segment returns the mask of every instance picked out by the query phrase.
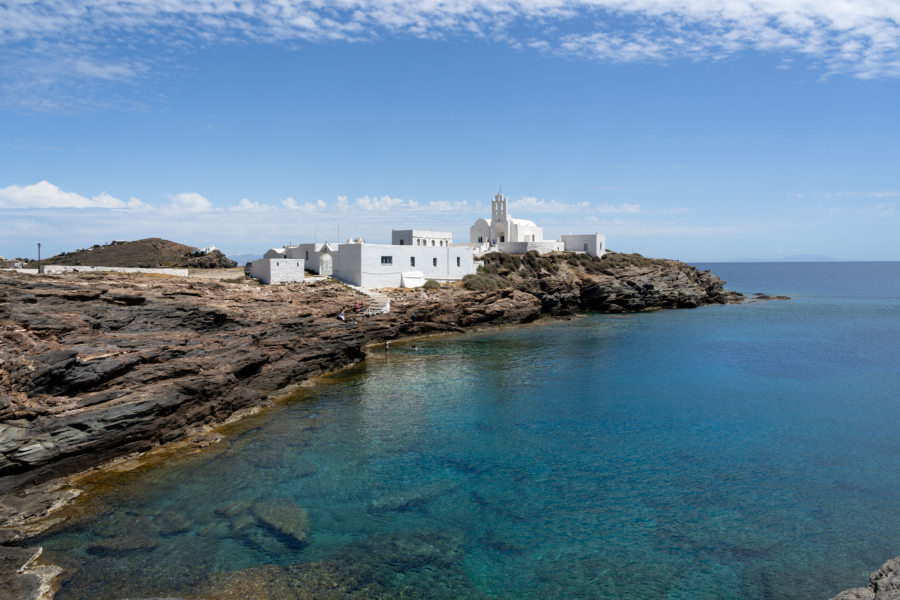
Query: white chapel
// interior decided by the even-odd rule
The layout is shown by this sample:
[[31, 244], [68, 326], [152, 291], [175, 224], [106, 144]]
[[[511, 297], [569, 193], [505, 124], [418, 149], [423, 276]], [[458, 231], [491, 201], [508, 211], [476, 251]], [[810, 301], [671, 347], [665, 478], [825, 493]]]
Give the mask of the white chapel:
[[539, 242], [543, 241], [542, 229], [533, 222], [528, 220], [512, 218], [508, 211], [508, 198], [501, 193], [497, 193], [492, 200], [492, 217], [490, 223], [485, 219], [478, 219], [470, 229], [470, 243], [489, 243], [494, 244], [512, 242]]

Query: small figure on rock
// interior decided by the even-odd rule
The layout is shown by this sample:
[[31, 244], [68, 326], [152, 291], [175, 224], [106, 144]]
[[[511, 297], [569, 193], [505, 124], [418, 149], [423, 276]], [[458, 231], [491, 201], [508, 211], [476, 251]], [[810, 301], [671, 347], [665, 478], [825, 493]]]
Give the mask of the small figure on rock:
[[343, 321], [347, 320], [345, 318], [345, 316], [343, 311], [342, 309], [338, 315], [338, 318]]

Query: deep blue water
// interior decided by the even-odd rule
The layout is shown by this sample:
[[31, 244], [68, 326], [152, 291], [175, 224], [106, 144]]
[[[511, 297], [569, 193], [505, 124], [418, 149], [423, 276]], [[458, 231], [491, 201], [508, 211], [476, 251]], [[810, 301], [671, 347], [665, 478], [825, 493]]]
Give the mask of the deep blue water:
[[[72, 522], [39, 541], [74, 573], [59, 598], [111, 598], [202, 593], [210, 578], [264, 564], [321, 566], [357, 597], [607, 598], [825, 599], [843, 589], [864, 584], [869, 572], [900, 552], [900, 440], [897, 413], [900, 384], [900, 263], [724, 263], [706, 265], [739, 291], [792, 295], [792, 300], [622, 316], [594, 315], [495, 332], [420, 340], [418, 353], [402, 343], [306, 392], [291, 403], [248, 421], [218, 449], [125, 476], [88, 500], [89, 518]], [[305, 508], [309, 518], [309, 545], [298, 544], [255, 518], [251, 503], [274, 498]], [[102, 544], [124, 535], [141, 540], [123, 548]]]

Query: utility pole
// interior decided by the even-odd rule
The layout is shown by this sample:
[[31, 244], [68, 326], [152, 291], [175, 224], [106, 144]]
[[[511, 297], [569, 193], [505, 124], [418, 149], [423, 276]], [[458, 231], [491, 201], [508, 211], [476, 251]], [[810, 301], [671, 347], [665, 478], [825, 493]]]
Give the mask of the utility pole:
[[39, 242], [37, 243], [38, 251], [38, 256], [37, 263], [38, 273], [40, 273], [40, 267], [41, 255], [40, 257], [41, 251], [41, 243]]

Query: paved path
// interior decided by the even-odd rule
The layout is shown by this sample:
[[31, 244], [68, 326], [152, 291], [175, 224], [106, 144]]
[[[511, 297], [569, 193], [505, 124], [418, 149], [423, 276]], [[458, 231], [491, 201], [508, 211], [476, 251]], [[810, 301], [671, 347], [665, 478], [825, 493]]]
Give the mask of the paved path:
[[369, 315], [380, 314], [386, 314], [390, 312], [390, 299], [384, 294], [362, 287], [349, 284], [345, 284], [349, 287], [370, 298], [370, 302], [366, 310], [365, 314]]

